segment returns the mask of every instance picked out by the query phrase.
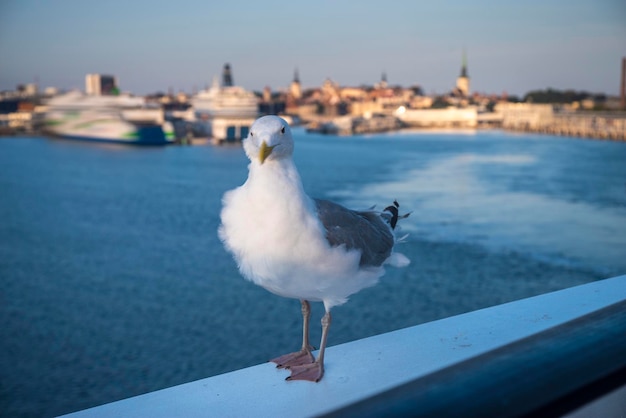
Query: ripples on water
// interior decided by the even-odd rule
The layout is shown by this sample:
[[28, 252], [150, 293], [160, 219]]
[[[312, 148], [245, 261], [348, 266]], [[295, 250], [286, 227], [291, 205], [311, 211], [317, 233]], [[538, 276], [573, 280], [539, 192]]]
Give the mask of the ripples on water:
[[[299, 346], [300, 318], [298, 301], [279, 298], [243, 280], [216, 237], [221, 194], [245, 181], [247, 162], [240, 147], [196, 147], [134, 148], [21, 138], [0, 140], [0, 311], [2, 316], [0, 409], [10, 416], [48, 416], [61, 414], [255, 364]], [[395, 134], [354, 138], [319, 137], [296, 130], [296, 159], [306, 188], [312, 196], [331, 198], [356, 208], [386, 205], [396, 197], [406, 211], [414, 211], [402, 226], [411, 236], [399, 249], [414, 262], [406, 269], [390, 269], [379, 285], [353, 296], [348, 304], [335, 308], [331, 345], [626, 272], [626, 144], [551, 137], [511, 135], [494, 132], [471, 134]], [[314, 305], [315, 322], [322, 314], [322, 306]], [[314, 341], [319, 338], [319, 327], [312, 327]]]

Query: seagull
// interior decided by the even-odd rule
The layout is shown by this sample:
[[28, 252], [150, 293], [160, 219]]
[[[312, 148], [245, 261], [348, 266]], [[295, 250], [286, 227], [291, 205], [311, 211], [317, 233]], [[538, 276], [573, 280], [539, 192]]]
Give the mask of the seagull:
[[[382, 211], [354, 211], [327, 200], [310, 198], [304, 191], [300, 176], [293, 161], [294, 141], [288, 123], [280, 117], [269, 115], [255, 120], [242, 146], [250, 161], [248, 178], [243, 185], [225, 193], [218, 234], [225, 247], [233, 256], [241, 273], [245, 278], [279, 296], [300, 300], [303, 319], [303, 341], [300, 351], [283, 355], [272, 360], [280, 368], [288, 369], [291, 373], [287, 380], [320, 381], [324, 374], [324, 356], [331, 319], [331, 308], [346, 302], [349, 296], [367, 287], [375, 285], [384, 272], [387, 264], [399, 267], [408, 266], [409, 260], [403, 255], [392, 250], [398, 240], [394, 233], [397, 220], [409, 215], [399, 215], [397, 201]], [[322, 335], [317, 360], [313, 356], [309, 338], [310, 302], [323, 302], [326, 311], [321, 321]]]

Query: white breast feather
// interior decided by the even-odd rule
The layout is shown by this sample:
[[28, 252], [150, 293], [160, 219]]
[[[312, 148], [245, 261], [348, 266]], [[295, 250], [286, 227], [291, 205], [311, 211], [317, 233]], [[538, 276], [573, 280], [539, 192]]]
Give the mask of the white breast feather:
[[271, 170], [266, 164], [262, 172], [256, 171], [253, 163], [250, 168], [251, 175], [244, 185], [225, 194], [221, 216], [223, 221], [218, 234], [226, 246], [234, 255], [242, 274], [248, 279], [272, 292], [282, 296], [324, 302], [328, 307], [344, 303], [348, 296], [364, 288], [375, 284], [384, 271], [383, 267], [359, 268], [360, 253], [356, 250], [346, 251], [345, 247], [331, 248], [325, 238], [325, 232], [315, 213], [313, 201], [304, 193], [295, 167], [276, 164]]

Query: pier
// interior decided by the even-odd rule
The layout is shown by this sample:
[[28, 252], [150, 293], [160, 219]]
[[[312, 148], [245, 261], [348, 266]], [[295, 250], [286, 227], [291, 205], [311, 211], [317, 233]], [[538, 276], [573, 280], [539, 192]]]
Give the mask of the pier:
[[320, 383], [286, 382], [287, 372], [267, 363], [142, 395], [66, 415], [70, 418], [89, 418], [119, 416], [146, 417], [228, 417], [397, 416], [558, 416], [573, 418], [592, 416], [621, 417], [626, 409], [626, 276], [619, 276], [472, 312], [328, 348], [326, 375]]
[[555, 109], [553, 105], [545, 104], [537, 104], [519, 103], [499, 106], [498, 110], [502, 115], [502, 128], [507, 130], [566, 136], [594, 138], [609, 140], [626, 141], [626, 112], [616, 112], [570, 111]]

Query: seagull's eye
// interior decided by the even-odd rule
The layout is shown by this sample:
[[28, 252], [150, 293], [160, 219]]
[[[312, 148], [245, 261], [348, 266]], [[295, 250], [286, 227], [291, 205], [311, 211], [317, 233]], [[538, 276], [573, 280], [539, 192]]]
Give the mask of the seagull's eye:
[[285, 133], [285, 129], [284, 125], [281, 129], [281, 133], [284, 134]]
[[250, 132], [250, 136], [252, 137], [253, 136], [253, 132], [251, 130]]

